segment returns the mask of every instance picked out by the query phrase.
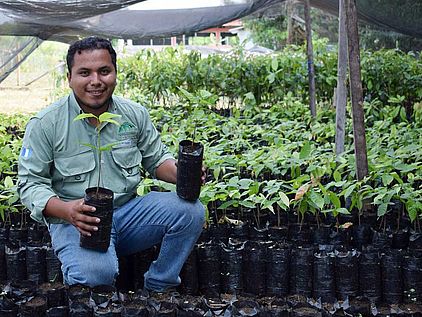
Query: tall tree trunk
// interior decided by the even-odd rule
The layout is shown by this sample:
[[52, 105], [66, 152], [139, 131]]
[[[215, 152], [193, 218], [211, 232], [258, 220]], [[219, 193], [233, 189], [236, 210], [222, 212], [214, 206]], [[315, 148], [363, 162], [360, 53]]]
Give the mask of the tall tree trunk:
[[293, 19], [294, 11], [294, 4], [295, 0], [287, 0], [286, 3], [287, 26], [287, 38], [286, 43], [288, 44], [292, 44], [294, 41], [294, 23]]
[[304, 3], [305, 21], [306, 25], [307, 49], [308, 69], [309, 89], [309, 101], [310, 109], [312, 117], [316, 118], [315, 85], [315, 73], [313, 59], [313, 54], [312, 31], [311, 25], [310, 6], [310, 0], [305, 0]]
[[344, 0], [339, 0], [339, 15], [338, 38], [338, 57], [337, 80], [337, 87], [335, 95], [336, 121], [336, 126], [335, 149], [337, 158], [344, 152], [345, 136], [346, 106], [347, 104], [347, 36], [344, 5]]
[[346, 21], [348, 42], [349, 58], [349, 64], [350, 80], [352, 105], [353, 123], [354, 142], [356, 166], [357, 170], [357, 179], [360, 180], [364, 178], [368, 173], [368, 167], [366, 143], [363, 104], [363, 94], [361, 78], [359, 41], [357, 17], [356, 0], [345, 0]]

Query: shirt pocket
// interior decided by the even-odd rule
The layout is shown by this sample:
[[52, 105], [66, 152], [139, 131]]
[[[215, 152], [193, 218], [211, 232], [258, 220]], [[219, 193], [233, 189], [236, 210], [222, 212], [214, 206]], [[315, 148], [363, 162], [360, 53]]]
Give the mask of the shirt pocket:
[[119, 190], [126, 193], [131, 193], [136, 192], [136, 188], [140, 181], [140, 166], [142, 159], [142, 155], [137, 147], [125, 147], [123, 148], [112, 149], [111, 153], [113, 161], [117, 166], [116, 175], [121, 181], [121, 185], [123, 185]]
[[69, 199], [75, 199], [82, 198], [84, 195], [85, 189], [90, 186], [90, 174], [95, 170], [95, 160], [94, 153], [90, 150], [80, 153], [79, 154], [65, 157], [56, 157], [54, 161], [56, 170], [59, 171], [55, 178], [57, 182], [54, 187], [58, 190], [60, 196]]

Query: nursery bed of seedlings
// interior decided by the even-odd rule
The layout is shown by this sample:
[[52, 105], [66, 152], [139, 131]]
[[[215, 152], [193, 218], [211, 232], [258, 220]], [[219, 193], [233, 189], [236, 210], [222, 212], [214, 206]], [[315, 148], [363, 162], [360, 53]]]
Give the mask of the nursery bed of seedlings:
[[0, 297], [0, 316], [154, 316], [158, 315], [175, 316], [311, 316], [421, 316], [422, 290], [422, 235], [408, 232], [405, 238], [390, 232], [381, 237], [368, 226], [370, 233], [362, 240], [361, 228], [346, 227], [339, 233], [335, 228], [325, 225], [318, 229], [304, 225], [298, 230], [297, 223], [285, 226], [257, 228], [248, 224], [211, 226], [205, 230], [185, 264], [181, 273], [182, 283], [178, 289], [160, 294], [143, 292], [143, 275], [159, 253], [159, 246], [119, 259], [120, 271], [116, 286], [102, 286], [90, 288], [79, 285], [68, 287], [61, 283], [60, 263], [52, 251], [46, 227], [31, 222], [18, 230], [12, 227], [4, 227], [0, 232], [0, 274], [2, 289]]
[[[335, 113], [330, 101], [334, 83], [335, 57], [324, 49], [317, 54], [316, 65], [318, 72], [318, 116], [311, 119], [305, 98], [307, 87], [305, 53], [291, 47], [284, 55], [252, 59], [242, 55], [229, 57], [213, 56], [203, 59], [194, 53], [188, 55], [167, 51], [162, 55], [138, 56], [122, 63], [121, 90], [147, 107], [165, 143], [176, 153], [180, 141], [187, 139], [204, 144], [203, 158], [208, 170], [207, 183], [201, 188], [200, 199], [207, 209], [207, 223], [203, 233], [181, 272], [182, 282], [176, 293], [150, 294], [143, 292], [143, 275], [156, 256], [160, 246], [120, 259], [120, 273], [115, 287], [87, 288], [79, 285], [68, 287], [61, 283], [60, 263], [54, 254], [46, 228], [26, 218], [27, 211], [20, 205], [15, 191], [17, 166], [23, 128], [28, 117], [1, 117], [0, 142], [0, 215], [2, 220], [0, 228], [0, 316], [240, 316], [421, 316], [422, 294], [422, 169], [421, 108], [415, 105], [420, 98], [420, 61], [413, 56], [392, 52], [365, 53], [363, 57], [363, 75], [366, 98], [365, 111], [369, 174], [361, 181], [356, 180], [351, 119], [347, 122], [345, 152], [340, 158], [334, 155]], [[176, 190], [172, 186], [156, 181], [144, 172], [145, 178], [138, 188], [139, 196], [154, 190]]]

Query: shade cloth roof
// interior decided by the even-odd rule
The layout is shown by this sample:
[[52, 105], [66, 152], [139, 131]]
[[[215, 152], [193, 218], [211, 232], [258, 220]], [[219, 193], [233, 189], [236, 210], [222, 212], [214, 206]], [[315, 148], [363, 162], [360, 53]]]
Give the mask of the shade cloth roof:
[[[115, 38], [136, 38], [174, 35], [199, 31], [211, 27], [216, 26], [246, 15], [285, 0], [210, 0], [207, 7], [203, 7], [203, 2], [198, 0], [185, 2], [181, 1], [141, 0], [66, 0], [62, 1], [52, 0], [2, 0], [0, 4], [0, 35], [25, 35], [34, 36], [45, 39], [66, 41], [75, 37], [95, 34]], [[415, 37], [422, 37], [422, 1], [406, 0], [357, 0], [357, 6], [360, 19], [375, 25]], [[311, 5], [337, 15], [338, 9], [338, 0], [311, 0]], [[172, 2], [179, 4], [175, 7]]]

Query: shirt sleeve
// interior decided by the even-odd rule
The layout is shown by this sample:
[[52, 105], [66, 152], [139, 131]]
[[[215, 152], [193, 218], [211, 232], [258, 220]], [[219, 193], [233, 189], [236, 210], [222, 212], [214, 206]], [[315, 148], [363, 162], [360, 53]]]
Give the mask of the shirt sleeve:
[[138, 141], [138, 147], [142, 155], [142, 165], [148, 172], [148, 173], [154, 177], [156, 177], [155, 172], [157, 167], [167, 159], [173, 159], [173, 155], [169, 151], [167, 147], [162, 143], [159, 133], [153, 124], [151, 120], [147, 110], [143, 107], [141, 109], [142, 114], [140, 134]]
[[39, 222], [43, 222], [48, 223], [48, 220], [44, 217], [43, 212], [48, 201], [52, 197], [58, 196], [53, 192], [50, 170], [53, 159], [53, 153], [51, 139], [49, 131], [43, 127], [42, 122], [39, 118], [32, 118], [27, 125], [23, 141], [21, 152], [18, 161], [18, 183], [17, 190], [22, 203], [31, 211], [31, 218]]

